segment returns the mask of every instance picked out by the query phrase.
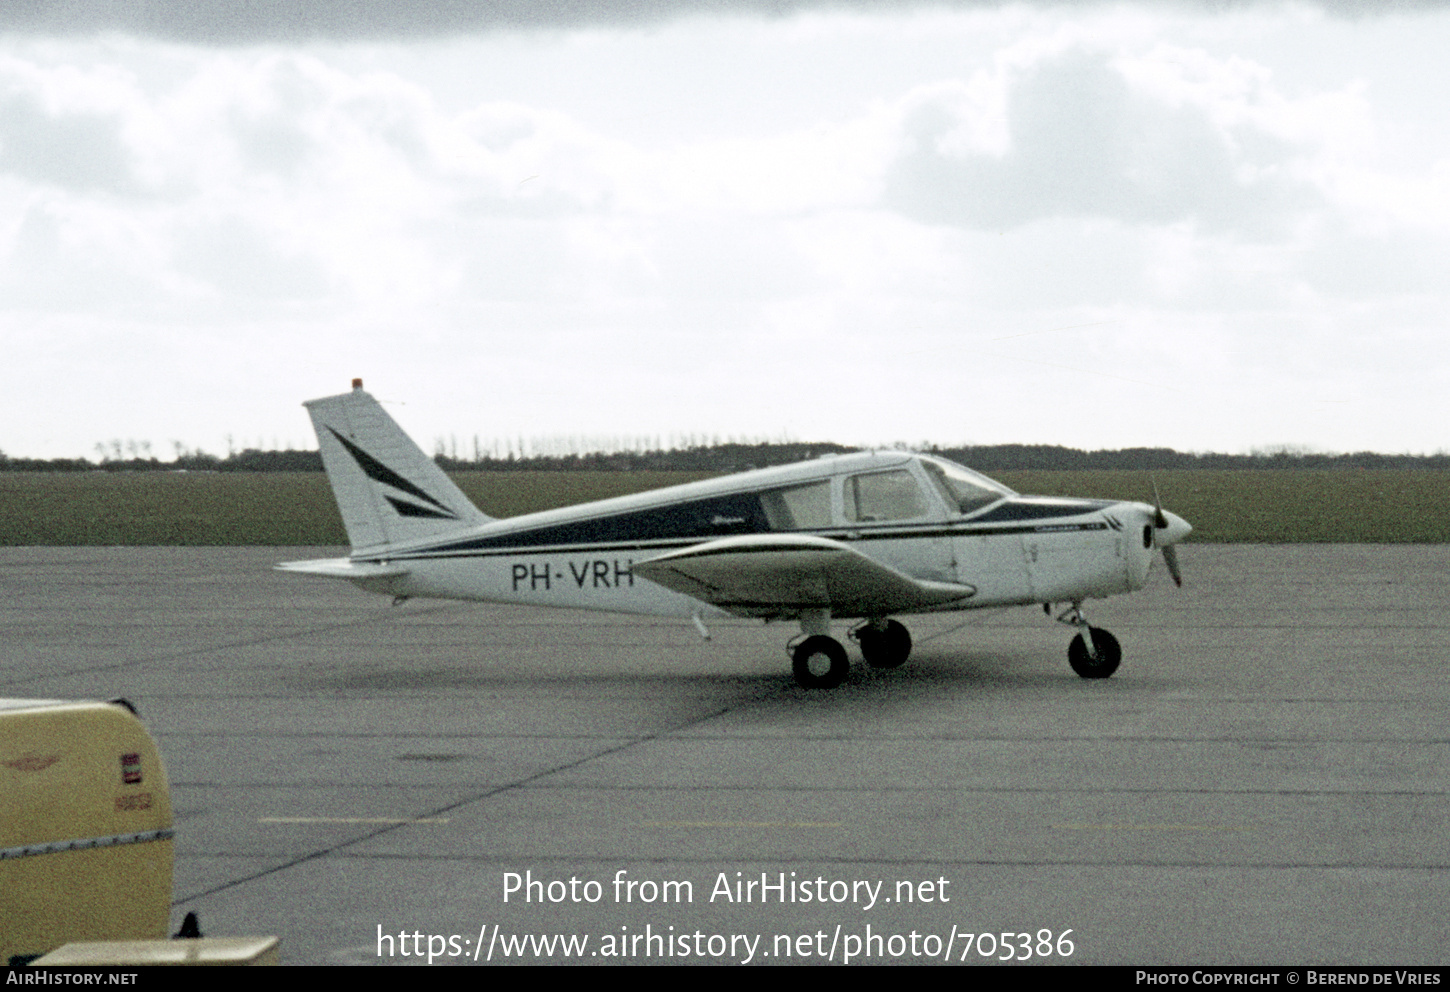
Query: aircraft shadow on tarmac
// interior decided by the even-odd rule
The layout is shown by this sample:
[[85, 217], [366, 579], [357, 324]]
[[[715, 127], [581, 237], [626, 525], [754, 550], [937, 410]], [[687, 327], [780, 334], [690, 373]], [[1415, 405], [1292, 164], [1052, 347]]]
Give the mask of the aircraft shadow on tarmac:
[[[437, 692], [506, 693], [517, 690], [574, 688], [581, 692], [614, 695], [621, 691], [636, 692], [654, 687], [671, 694], [707, 694], [725, 701], [736, 696], [741, 702], [769, 695], [815, 699], [819, 695], [799, 686], [787, 675], [773, 672], [743, 673], [595, 671], [534, 672], [526, 667], [485, 662], [444, 666], [409, 667], [356, 661], [347, 665], [296, 672], [283, 678], [287, 687], [301, 693], [429, 695]], [[1047, 669], [1027, 663], [1022, 655], [957, 649], [922, 652], [921, 659], [887, 672], [857, 662], [840, 688], [849, 695], [865, 694], [883, 700], [895, 697], [918, 698], [921, 693], [969, 690], [1010, 693], [1023, 691], [1060, 693], [1152, 688], [1156, 692], [1168, 687], [1161, 678], [1139, 674], [1113, 680], [1082, 680], [1068, 670]]]

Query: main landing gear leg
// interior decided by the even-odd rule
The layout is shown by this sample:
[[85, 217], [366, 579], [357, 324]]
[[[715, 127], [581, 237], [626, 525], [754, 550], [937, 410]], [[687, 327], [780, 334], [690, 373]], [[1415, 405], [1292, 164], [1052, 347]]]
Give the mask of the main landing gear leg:
[[808, 689], [827, 689], [835, 687], [844, 681], [849, 671], [849, 661], [844, 647], [829, 635], [829, 613], [823, 610], [812, 610], [801, 616], [800, 622], [804, 639], [788, 646], [795, 678], [798, 684]]
[[1079, 630], [1078, 635], [1071, 642], [1068, 651], [1069, 662], [1075, 673], [1084, 678], [1108, 678], [1117, 670], [1121, 661], [1121, 647], [1115, 637], [1105, 629], [1090, 626], [1081, 609], [1081, 601], [1074, 601], [1069, 609], [1060, 614], [1056, 619]]
[[912, 649], [912, 639], [906, 627], [894, 619], [875, 619], [867, 622], [853, 629], [849, 634], [859, 645], [865, 659], [871, 666], [886, 669], [898, 667], [906, 661]]

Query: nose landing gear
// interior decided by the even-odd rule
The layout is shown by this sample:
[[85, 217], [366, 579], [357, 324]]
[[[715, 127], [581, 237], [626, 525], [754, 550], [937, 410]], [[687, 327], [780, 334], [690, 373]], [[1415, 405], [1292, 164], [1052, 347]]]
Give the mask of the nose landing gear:
[[1122, 654], [1120, 644], [1112, 634], [1104, 629], [1090, 626], [1081, 609], [1081, 601], [1076, 601], [1056, 619], [1060, 622], [1073, 626], [1080, 631], [1071, 641], [1068, 651], [1068, 658], [1073, 671], [1081, 677], [1092, 679], [1110, 677], [1119, 667]]

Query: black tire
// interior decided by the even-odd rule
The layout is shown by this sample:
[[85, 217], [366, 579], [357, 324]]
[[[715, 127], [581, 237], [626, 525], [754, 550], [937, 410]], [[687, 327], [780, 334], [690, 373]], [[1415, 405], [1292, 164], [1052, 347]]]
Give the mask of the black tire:
[[829, 689], [838, 686], [849, 674], [849, 661], [844, 647], [830, 636], [815, 635], [807, 638], [795, 648], [792, 656], [794, 677], [799, 685], [808, 689]]
[[899, 621], [887, 620], [884, 629], [877, 630], [869, 624], [856, 631], [856, 638], [866, 661], [873, 667], [887, 669], [898, 667], [906, 661], [912, 649], [912, 640], [908, 630]]
[[1096, 659], [1089, 657], [1083, 636], [1079, 633], [1071, 642], [1068, 651], [1069, 662], [1075, 673], [1084, 678], [1093, 679], [1111, 677], [1119, 667], [1121, 660], [1121, 648], [1116, 638], [1109, 632], [1100, 628], [1089, 627], [1098, 655]]

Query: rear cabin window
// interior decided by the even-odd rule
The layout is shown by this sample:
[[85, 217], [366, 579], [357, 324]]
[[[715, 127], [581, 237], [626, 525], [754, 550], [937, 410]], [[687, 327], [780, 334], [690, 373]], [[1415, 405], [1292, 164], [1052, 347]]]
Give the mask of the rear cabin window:
[[761, 504], [772, 531], [781, 531], [829, 527], [832, 523], [830, 480], [761, 494]]
[[845, 489], [845, 513], [847, 520], [855, 522], [891, 521], [918, 518], [927, 515], [927, 505], [913, 475], [906, 469], [852, 476], [847, 479]]

